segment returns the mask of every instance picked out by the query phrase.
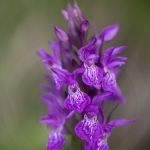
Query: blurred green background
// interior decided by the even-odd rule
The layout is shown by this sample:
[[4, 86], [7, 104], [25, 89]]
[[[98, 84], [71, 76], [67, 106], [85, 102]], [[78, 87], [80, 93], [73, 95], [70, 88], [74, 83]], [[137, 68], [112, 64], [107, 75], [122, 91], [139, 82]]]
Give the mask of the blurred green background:
[[[45, 82], [43, 75], [47, 72], [41, 63], [41, 59], [36, 55], [36, 51], [42, 47], [50, 52], [50, 49], [47, 43], [55, 37], [53, 29], [54, 24], [67, 30], [67, 23], [63, 18], [60, 12], [62, 9], [66, 8], [66, 3], [69, 2], [73, 3], [73, 0], [6, 0], [0, 0], [0, 84], [0, 150], [44, 150], [47, 140], [48, 131], [45, 125], [36, 123], [39, 119], [41, 114], [47, 112], [47, 109], [40, 99], [39, 96], [41, 92], [38, 88], [39, 83]], [[119, 33], [115, 39], [106, 46], [113, 45], [119, 46], [122, 45], [127, 45], [127, 48], [123, 54], [128, 57], [127, 64], [123, 66], [121, 75], [119, 77], [118, 82], [123, 92], [127, 99], [127, 105], [119, 106], [113, 116], [115, 118], [119, 117], [122, 118], [130, 119], [139, 117], [141, 119], [136, 123], [115, 129], [112, 136], [108, 140], [110, 146], [110, 150], [150, 150], [150, 144], [149, 140], [150, 136], [150, 65], [150, 8], [149, 10], [150, 2], [146, 0], [77, 0], [77, 3], [84, 13], [87, 19], [91, 22], [91, 17], [93, 17], [96, 23], [99, 32], [106, 26], [121, 22], [121, 27]], [[68, 137], [67, 146], [63, 149], [68, 150], [72, 150], [72, 140]], [[93, 32], [92, 27], [90, 33]], [[107, 110], [111, 109], [111, 105]]]

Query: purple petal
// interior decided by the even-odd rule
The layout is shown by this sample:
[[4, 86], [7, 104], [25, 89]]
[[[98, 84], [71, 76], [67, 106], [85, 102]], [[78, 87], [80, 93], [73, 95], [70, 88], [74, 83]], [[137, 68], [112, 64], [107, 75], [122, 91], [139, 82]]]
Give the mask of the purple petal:
[[77, 53], [78, 53], [78, 58], [79, 56], [80, 60], [84, 62], [86, 59], [90, 54], [94, 54], [95, 49], [94, 46], [97, 40], [98, 39], [94, 38], [93, 41], [92, 41], [87, 45], [79, 49]]
[[91, 145], [93, 142], [98, 140], [103, 133], [103, 130], [101, 125], [99, 122], [98, 123], [97, 116], [93, 116], [95, 117], [89, 119], [85, 113], [84, 118], [84, 120], [83, 120], [76, 125], [75, 130], [76, 134], [82, 139], [84, 139]]
[[113, 128], [124, 125], [136, 122], [138, 119], [129, 120], [121, 119], [115, 119], [111, 121], [107, 124], [113, 127], [111, 128]]
[[57, 127], [59, 127], [61, 124], [59, 121], [58, 117], [57, 117], [53, 115], [48, 115], [47, 118], [41, 118], [39, 121], [39, 123], [41, 123], [54, 126]]
[[49, 134], [48, 138], [47, 145], [46, 149], [49, 150], [56, 150], [62, 148], [65, 144], [65, 139], [63, 135], [59, 132], [55, 131], [51, 131]]
[[119, 53], [123, 51], [125, 48], [126, 50], [126, 46], [119, 46], [121, 47], [116, 47], [113, 52], [112, 55], [113, 56], [114, 56]]
[[95, 104], [96, 105], [111, 97], [113, 94], [112, 92], [105, 92], [101, 93], [95, 96], [92, 100], [92, 104]]
[[65, 79], [61, 77], [60, 76], [55, 74], [54, 72], [52, 75], [56, 85], [56, 89], [59, 90], [60, 90], [62, 86], [65, 82]]
[[72, 85], [68, 86], [68, 95], [64, 102], [64, 106], [67, 110], [68, 109], [72, 111], [75, 110], [76, 112], [81, 113], [85, 110], [84, 109], [90, 102], [91, 101], [89, 96], [86, 94], [80, 91], [79, 87], [76, 85]]
[[102, 34], [101, 32], [101, 37], [105, 38], [104, 39], [104, 41], [107, 41], [105, 42], [112, 40], [117, 34], [119, 30], [120, 26], [119, 24], [114, 24], [116, 25], [109, 26], [103, 29]]
[[116, 89], [116, 80], [115, 76], [113, 72], [107, 72], [105, 76], [104, 75], [102, 83], [102, 87], [105, 91], [109, 91], [115, 93]]
[[110, 60], [113, 52], [113, 51], [115, 48], [116, 47], [111, 47], [107, 49], [106, 49], [103, 54], [102, 61], [102, 63], [105, 67]]
[[103, 79], [103, 70], [95, 65], [93, 60], [91, 60], [87, 63], [89, 64], [86, 64], [84, 63], [85, 70], [82, 76], [82, 79], [84, 83], [90, 86], [94, 86], [95, 88], [99, 90], [101, 87], [101, 83], [100, 83]]
[[42, 48], [38, 51], [37, 52], [37, 53], [41, 58], [46, 59], [52, 59], [52, 56], [50, 54], [46, 53], [44, 49]]
[[86, 70], [83, 68], [77, 68], [77, 69], [73, 71], [73, 73], [75, 76], [75, 77], [79, 74], [84, 72]]
[[56, 40], [52, 40], [54, 41], [51, 41], [48, 43], [52, 49], [54, 57], [58, 59], [58, 55], [60, 50], [60, 42]]
[[57, 75], [59, 79], [64, 81], [65, 83], [66, 79], [66, 72], [60, 69], [56, 68], [51, 68], [52, 71]]
[[98, 61], [99, 57], [99, 55], [93, 54], [89, 55], [86, 59], [85, 62], [87, 65], [89, 61], [92, 60], [93, 60], [94, 64], [95, 63]]
[[115, 60], [113, 61], [107, 65], [107, 69], [109, 69], [109, 70], [115, 67], [124, 65], [126, 63], [124, 62]]
[[115, 59], [126, 60], [127, 60], [127, 57], [120, 56], [116, 56]]

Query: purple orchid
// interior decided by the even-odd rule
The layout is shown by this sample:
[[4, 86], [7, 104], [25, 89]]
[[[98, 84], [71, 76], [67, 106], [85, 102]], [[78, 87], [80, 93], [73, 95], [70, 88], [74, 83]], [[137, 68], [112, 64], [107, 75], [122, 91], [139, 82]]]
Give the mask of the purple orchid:
[[102, 82], [102, 86], [105, 91], [109, 91], [115, 93], [116, 91], [117, 86], [116, 82], [116, 78], [114, 72], [113, 73], [113, 68], [124, 65], [125, 64], [124, 60], [126, 60], [126, 57], [118, 56], [114, 56], [124, 50], [127, 47], [123, 46], [120, 46], [122, 47], [116, 47], [118, 48], [112, 47], [111, 47], [104, 51], [102, 58], [102, 61], [101, 62], [104, 68], [104, 71], [105, 75]]
[[53, 56], [45, 52], [45, 50], [43, 48], [38, 51], [37, 50], [37, 54], [44, 60], [42, 62], [48, 70], [52, 70], [50, 69], [54, 67], [56, 68], [56, 67], [60, 68], [61, 67], [61, 63], [58, 57], [58, 54], [60, 50], [60, 46], [58, 41], [54, 40], [54, 41], [49, 42], [50, 47], [51, 47], [53, 52]]
[[[42, 48], [36, 53], [43, 59], [42, 62], [50, 73], [51, 74], [45, 76], [49, 84], [40, 84], [40, 88], [46, 92], [40, 96], [49, 109], [48, 113], [43, 115], [39, 122], [45, 124], [50, 128], [46, 150], [57, 150], [61, 148], [65, 145], [65, 139], [63, 134], [75, 132], [77, 136], [72, 134], [73, 139], [77, 137], [85, 141], [84, 150], [109, 150], [107, 142], [108, 137], [110, 136], [114, 128], [137, 121], [137, 119], [132, 120], [118, 119], [110, 121], [110, 117], [115, 109], [110, 113], [106, 120], [104, 116], [103, 107], [105, 101], [117, 101], [117, 105], [121, 103], [125, 103], [125, 99], [117, 83], [116, 79], [120, 72], [120, 66], [125, 64], [126, 57], [116, 56], [125, 49], [125, 46], [115, 47], [110, 47], [103, 51], [103, 45], [107, 42], [111, 41], [118, 33], [120, 26], [119, 24], [105, 27], [100, 34], [97, 33], [95, 24], [93, 19], [93, 24], [95, 33], [92, 37], [88, 38], [88, 31], [91, 23], [85, 19], [82, 12], [75, 1], [73, 6], [68, 2], [66, 10], [62, 10], [62, 14], [68, 23], [68, 32], [54, 25], [54, 31], [58, 40], [49, 41], [49, 44], [52, 50], [53, 54], [48, 53]], [[76, 140], [72, 141], [76, 143]]]
[[102, 107], [100, 107], [100, 112], [102, 120], [101, 123], [102, 127], [102, 131], [99, 133], [102, 133], [100, 137], [99, 135], [99, 139], [95, 142], [94, 141], [92, 147], [88, 142], [87, 140], [84, 146], [84, 149], [87, 150], [109, 150], [109, 148], [107, 142], [108, 137], [112, 134], [112, 129], [116, 128], [116, 127], [132, 123], [136, 122], [138, 119], [129, 120], [121, 119], [116, 119], [112, 120], [107, 123], [105, 123], [105, 119], [106, 120], [104, 116], [104, 113]]
[[55, 150], [64, 146], [65, 142], [65, 139], [62, 133], [64, 126], [66, 115], [66, 113], [64, 109], [59, 105], [58, 101], [52, 93], [46, 93], [41, 95], [41, 98], [43, 101], [47, 106], [49, 110], [49, 112], [48, 113], [43, 115], [41, 119], [40, 118], [39, 123], [47, 124], [50, 128], [51, 126], [48, 138], [47, 146], [47, 150]]
[[94, 86], [96, 89], [100, 89], [101, 87], [101, 82], [103, 78], [103, 72], [101, 68], [95, 65], [95, 64], [99, 59], [99, 55], [94, 54], [95, 50], [94, 46], [96, 42], [96, 39], [95, 39], [87, 45], [78, 50], [78, 55], [81, 61], [84, 62], [84, 66], [85, 70], [82, 76], [82, 79], [84, 83], [90, 86]]
[[85, 107], [90, 104], [90, 100], [91, 101], [89, 96], [80, 90], [78, 82], [76, 81], [76, 77], [78, 74], [83, 72], [83, 69], [81, 68], [74, 70], [74, 72], [73, 73], [69, 73], [69, 72], [65, 70], [66, 71], [61, 70], [57, 68], [52, 68], [52, 70], [58, 77], [62, 82], [60, 83], [61, 85], [65, 83], [66, 84], [67, 84], [68, 91], [68, 95], [64, 102], [64, 104], [65, 108], [71, 110], [71, 111], [75, 111], [79, 113], [82, 113], [83, 112]]
[[90, 142], [90, 145], [99, 139], [99, 138], [103, 133], [102, 127], [98, 120], [97, 121], [97, 116], [92, 117], [88, 117], [85, 113], [84, 115], [84, 119], [76, 125], [75, 130], [76, 134], [82, 139], [86, 140], [89, 144]]

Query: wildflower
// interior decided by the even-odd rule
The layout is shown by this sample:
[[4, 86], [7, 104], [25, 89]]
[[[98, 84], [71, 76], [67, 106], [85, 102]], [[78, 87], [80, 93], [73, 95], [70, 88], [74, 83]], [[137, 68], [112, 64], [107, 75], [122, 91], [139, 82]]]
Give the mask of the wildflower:
[[49, 112], [48, 113], [43, 115], [41, 119], [38, 121], [41, 123], [47, 124], [50, 129], [48, 138], [47, 147], [46, 149], [49, 150], [55, 150], [60, 148], [64, 146], [65, 142], [65, 139], [62, 133], [64, 127], [66, 115], [66, 113], [62, 107], [59, 104], [57, 100], [53, 94], [51, 93], [41, 94], [41, 98], [43, 101], [47, 106], [49, 110]]
[[93, 143], [92, 147], [88, 142], [88, 141], [85, 143], [84, 148], [86, 150], [109, 150], [109, 148], [107, 142], [108, 137], [112, 134], [112, 130], [117, 127], [120, 126], [136, 122], [138, 119], [129, 120], [121, 119], [116, 119], [112, 120], [107, 123], [105, 123], [104, 113], [102, 107], [100, 107], [100, 112], [102, 120], [101, 122], [102, 126], [102, 130], [101, 132], [102, 134], [96, 142], [93, 142]]
[[[53, 54], [48, 53], [42, 48], [36, 53], [43, 59], [42, 62], [50, 73], [51, 74], [45, 76], [49, 84], [41, 84], [40, 87], [45, 93], [41, 95], [41, 98], [47, 106], [49, 110], [48, 113], [43, 115], [39, 121], [39, 122], [47, 125], [50, 128], [46, 150], [57, 150], [61, 148], [65, 145], [65, 140], [64, 136], [65, 132], [72, 133], [73, 130], [79, 138], [85, 141], [84, 150], [109, 150], [107, 142], [108, 137], [110, 136], [114, 128], [137, 121], [137, 119], [132, 120], [116, 119], [109, 121], [113, 111], [112, 110], [106, 121], [102, 107], [104, 101], [117, 101], [117, 104], [126, 102], [116, 81], [118, 75], [120, 71], [119, 67], [125, 64], [126, 57], [116, 56], [125, 49], [125, 46], [115, 47], [110, 47], [103, 51], [103, 44], [113, 39], [118, 33], [120, 26], [121, 25], [117, 24], [105, 27], [100, 34], [97, 33], [95, 24], [93, 23], [95, 33], [92, 37], [88, 39], [88, 31], [91, 23], [86, 19], [84, 17], [82, 12], [75, 1], [73, 6], [68, 3], [66, 10], [61, 11], [63, 16], [68, 23], [68, 32], [54, 25], [54, 31], [58, 40], [49, 41], [49, 44], [52, 50]], [[74, 130], [71, 129], [75, 126]], [[65, 120], [69, 119], [69, 121]]]
[[78, 55], [81, 61], [84, 62], [84, 66], [85, 70], [82, 76], [82, 79], [84, 83], [90, 86], [93, 85], [95, 88], [100, 89], [101, 87], [101, 83], [99, 82], [101, 82], [103, 77], [103, 73], [101, 68], [95, 65], [95, 64], [99, 59], [99, 55], [94, 54], [95, 50], [94, 45], [96, 43], [96, 39], [95, 39], [87, 45], [78, 50]]
[[99, 139], [99, 138], [103, 133], [102, 127], [98, 120], [97, 121], [97, 116], [89, 117], [85, 114], [84, 115], [84, 120], [83, 120], [76, 125], [75, 130], [76, 134], [82, 139], [86, 140], [87, 142], [91, 144]]
[[80, 68], [73, 71], [75, 72], [71, 73], [70, 73], [66, 70], [64, 71], [57, 68], [52, 68], [52, 70], [58, 77], [62, 82], [61, 82], [62, 84], [65, 83], [67, 84], [68, 91], [68, 95], [64, 102], [64, 104], [65, 108], [70, 110], [73, 111], [77, 111], [78, 113], [82, 113], [85, 107], [90, 104], [90, 100], [91, 101], [89, 96], [83, 92], [81, 91], [80, 90], [78, 82], [76, 81], [76, 77], [79, 73], [83, 72], [83, 71], [82, 67], [80, 70]]
[[112, 47], [111, 47], [105, 50], [102, 57], [102, 61], [101, 62], [104, 68], [104, 71], [105, 75], [102, 82], [102, 86], [105, 91], [109, 91], [115, 93], [116, 91], [117, 84], [116, 83], [116, 79], [115, 75], [113, 71], [113, 68], [120, 66], [121, 66], [126, 63], [122, 61], [126, 60], [126, 57], [118, 56], [114, 56], [117, 54], [122, 51], [127, 47], [123, 46], [121, 47], [116, 47], [118, 48]]

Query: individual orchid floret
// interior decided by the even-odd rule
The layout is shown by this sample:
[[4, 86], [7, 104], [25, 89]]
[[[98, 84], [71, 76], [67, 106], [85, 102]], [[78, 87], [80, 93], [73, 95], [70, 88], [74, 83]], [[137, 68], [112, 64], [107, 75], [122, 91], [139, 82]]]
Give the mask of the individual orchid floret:
[[92, 54], [90, 55], [86, 58], [86, 59], [84, 63], [84, 66], [85, 70], [82, 76], [82, 79], [84, 83], [90, 86], [94, 86], [95, 88], [99, 90], [101, 87], [101, 82], [103, 78], [103, 72], [102, 68], [99, 67], [94, 64], [98, 61], [99, 57], [98, 55]]
[[84, 64], [85, 71], [84, 72], [82, 76], [82, 79], [84, 83], [90, 86], [94, 86], [96, 89], [100, 89], [101, 88], [101, 84], [100, 82], [102, 81], [103, 77], [103, 72], [102, 68], [99, 67], [95, 65], [96, 61], [97, 63], [99, 59], [99, 55], [94, 54], [95, 50], [94, 45], [96, 41], [96, 37], [95, 39], [88, 44], [88, 45], [83, 47], [79, 50], [78, 51], [78, 55], [80, 59]]
[[54, 41], [49, 42], [50, 47], [52, 48], [53, 54], [53, 55], [48, 54], [42, 47], [38, 52], [37, 50], [37, 54], [44, 60], [42, 62], [48, 70], [52, 70], [50, 69], [54, 67], [57, 68], [55, 67], [61, 68], [61, 63], [58, 56], [60, 50], [60, 46], [58, 41], [54, 40]]
[[94, 54], [95, 52], [95, 47], [94, 46], [97, 40], [95, 37], [89, 44], [80, 48], [77, 53], [78, 55], [78, 56], [82, 62], [85, 62], [86, 58], [91, 54]]
[[58, 27], [54, 26], [54, 30], [57, 37], [60, 41], [70, 46], [69, 37], [67, 33], [62, 29]]
[[46, 93], [41, 95], [41, 98], [43, 101], [47, 106], [49, 110], [49, 112], [48, 113], [43, 115], [41, 119], [40, 118], [39, 123], [43, 123], [48, 125], [50, 128], [50, 130], [48, 138], [47, 146], [47, 150], [56, 150], [64, 146], [65, 142], [65, 139], [62, 133], [64, 126], [66, 116], [66, 112], [64, 110], [59, 104], [57, 100], [53, 94], [51, 93]]
[[82, 139], [87, 141], [85, 142], [88, 142], [90, 145], [98, 140], [103, 134], [102, 126], [101, 125], [97, 119], [97, 116], [90, 117], [90, 116], [88, 117], [85, 113], [84, 115], [84, 119], [76, 125], [75, 130], [76, 134]]
[[126, 57], [118, 56], [116, 56], [117, 54], [123, 51], [126, 47], [127, 46], [122, 46], [120, 47], [111, 47], [105, 50], [103, 54], [102, 61], [102, 63], [105, 68], [105, 69], [109, 70], [115, 67], [121, 66], [125, 64], [123, 61], [127, 59]]
[[112, 129], [116, 128], [116, 127], [132, 123], [136, 122], [138, 119], [129, 120], [121, 119], [116, 119], [109, 121], [111, 122], [105, 123], [104, 113], [102, 107], [101, 108], [101, 117], [103, 118], [102, 127], [103, 131], [101, 137], [94, 143], [93, 144], [91, 147], [88, 142], [86, 142], [84, 147], [85, 149], [86, 150], [109, 150], [109, 148], [107, 142], [108, 137], [112, 134]]
[[124, 65], [125, 64], [124, 60], [126, 60], [126, 58], [124, 57], [118, 56], [114, 56], [117, 54], [122, 51], [127, 47], [124, 46], [120, 46], [122, 47], [116, 47], [118, 48], [112, 47], [111, 47], [104, 51], [102, 58], [102, 61], [101, 62], [104, 68], [104, 71], [105, 75], [102, 82], [102, 86], [105, 91], [110, 91], [114, 93], [115, 93], [117, 85], [116, 83], [116, 79], [115, 75], [113, 71], [113, 68]]
[[38, 121], [41, 123], [47, 124], [50, 125], [57, 127], [62, 127], [64, 125], [65, 121], [66, 114], [65, 110], [61, 107], [58, 101], [55, 96], [51, 93], [45, 93], [41, 95], [41, 98], [43, 101], [47, 106], [49, 111], [48, 114], [43, 115], [43, 117]]
[[[58, 41], [54, 40], [54, 41], [49, 42], [50, 47], [52, 48], [53, 54], [54, 55], [51, 55], [47, 53], [46, 53], [44, 49], [39, 49], [41, 50], [37, 51], [37, 53], [43, 60], [42, 62], [49, 71], [51, 71], [51, 68], [60, 68], [61, 70], [62, 66], [62, 65], [59, 59], [60, 46]], [[52, 75], [57, 87], [57, 89], [60, 89], [61, 87], [61, 80], [58, 78], [57, 77], [53, 72]]]
[[79, 112], [77, 113], [82, 113], [85, 107], [90, 104], [90, 100], [91, 101], [89, 96], [80, 90], [79, 85], [76, 80], [76, 77], [78, 74], [83, 72], [83, 69], [81, 68], [74, 70], [73, 73], [69, 73], [68, 71], [64, 71], [56, 68], [53, 68], [52, 70], [58, 77], [60, 79], [64, 82], [61, 83], [65, 83], [67, 85], [68, 91], [68, 95], [64, 102], [64, 106], [65, 108], [70, 110], [73, 111], [73, 112], [70, 113], [73, 114], [74, 111]]

